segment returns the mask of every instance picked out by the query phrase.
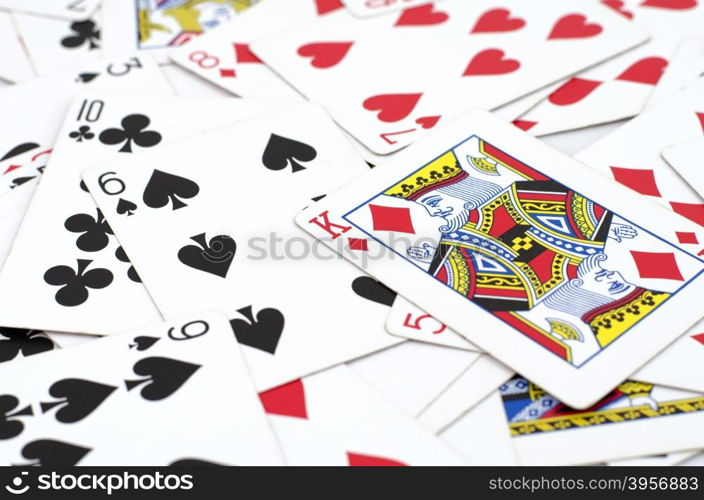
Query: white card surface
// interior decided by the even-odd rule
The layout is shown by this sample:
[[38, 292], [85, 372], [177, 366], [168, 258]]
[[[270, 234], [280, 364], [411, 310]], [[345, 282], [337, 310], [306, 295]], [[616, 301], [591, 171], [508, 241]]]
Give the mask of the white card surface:
[[[100, 339], [67, 349], [41, 354], [41, 371], [30, 359], [3, 364], [0, 369], [6, 382], [4, 398], [8, 405], [23, 411], [10, 418], [13, 428], [0, 439], [0, 461], [5, 465], [71, 466], [76, 465], [117, 466], [127, 463], [144, 466], [165, 466], [171, 464], [201, 462], [229, 465], [282, 465], [282, 457], [226, 318], [219, 313], [205, 312], [105, 339]], [[181, 432], [196, 428], [199, 432]]]
[[[20, 36], [29, 55], [34, 70], [38, 76], [44, 76], [67, 70], [65, 68], [83, 67], [97, 63], [102, 58], [100, 16], [98, 15], [78, 21], [70, 21], [25, 14], [14, 14], [13, 16]], [[126, 50], [116, 56], [135, 51]]]
[[459, 419], [502, 385], [514, 375], [514, 371], [500, 363], [490, 356], [482, 355], [459, 377], [440, 394], [418, 417], [418, 421], [427, 428], [437, 433], [447, 428]]
[[[402, 341], [384, 331], [383, 323], [396, 294], [339, 258], [323, 245], [314, 244], [293, 222], [291, 214], [369, 169], [319, 107], [309, 104], [293, 106], [226, 129], [186, 141], [160, 153], [138, 155], [128, 161], [111, 163], [87, 170], [83, 178], [161, 312], [166, 318], [199, 308], [219, 309], [229, 315], [258, 389], [265, 390], [331, 366], [386, 348]], [[131, 217], [118, 213], [119, 197], [129, 200], [137, 206]], [[104, 181], [113, 178], [126, 188], [118, 197]], [[267, 200], [276, 200], [275, 208], [266, 207]]]
[[413, 7], [427, 3], [427, 0], [341, 0], [345, 7], [356, 16], [363, 17], [369, 17]]
[[704, 72], [704, 37], [698, 36], [684, 38], [677, 48], [670, 60], [668, 65], [650, 97], [648, 101], [648, 106], [652, 106], [657, 104], [671, 95], [697, 80]]
[[21, 43], [11, 14], [6, 12], [0, 12], [0, 44], [3, 48], [3, 57], [0, 61], [0, 78], [9, 82], [17, 82], [31, 79], [35, 77], [35, 74], [28, 57]]
[[[365, 20], [359, 19], [341, 10], [254, 42], [251, 46], [253, 52], [306, 97], [323, 105], [339, 125], [377, 154], [387, 154], [402, 149], [441, 122], [472, 108], [493, 109], [544, 87], [645, 41], [648, 34], [603, 5], [578, 1], [559, 2], [539, 1], [528, 5], [520, 0], [504, 2], [510, 13], [489, 1], [446, 0], [435, 5], [429, 4]], [[361, 70], [375, 78], [357, 79], [358, 85], [346, 86]], [[424, 40], [431, 35], [435, 43], [429, 44]]]
[[671, 145], [665, 148], [662, 152], [662, 156], [667, 162], [697, 193], [700, 197], [704, 198], [704, 167], [701, 166], [704, 159], [704, 136], [693, 140]]
[[[81, 171], [97, 162], [123, 157], [207, 130], [243, 119], [271, 109], [272, 104], [254, 103], [236, 99], [214, 100], [178, 100], [168, 97], [159, 98], [149, 95], [98, 92], [83, 94], [76, 99], [70, 109], [43, 177], [0, 277], [0, 295], [12, 306], [3, 317], [4, 326], [9, 326], [78, 333], [106, 335], [156, 322], [161, 318], [107, 222], [82, 184]], [[70, 278], [51, 277], [71, 267]], [[107, 181], [107, 189], [119, 188], [119, 183]], [[123, 202], [128, 214], [131, 201], [125, 197]], [[39, 303], [43, 314], [35, 314]], [[126, 307], [130, 314], [123, 314]]]
[[[289, 464], [299, 466], [309, 466], [322, 464], [340, 466], [394, 466], [467, 465], [466, 460], [400, 410], [391, 404], [359, 378], [347, 366], [342, 365], [304, 378], [260, 394], [265, 409]], [[345, 394], [341, 400], [338, 394]]]
[[97, 10], [102, 0], [0, 0], [0, 9], [15, 11], [65, 19], [78, 20], [84, 19], [94, 14]]
[[[665, 238], [675, 225], [695, 229], [693, 224], [611, 182], [593, 175], [590, 169], [484, 112], [471, 112], [401, 153], [385, 164], [300, 213], [295, 220], [305, 230], [340, 252], [347, 246], [367, 251], [343, 253], [345, 257], [516, 371], [529, 375], [573, 407], [587, 408], [693, 325], [702, 315], [689, 305], [703, 285], [703, 261]], [[563, 217], [584, 221], [576, 226]]]
[[369, 384], [378, 390], [410, 416], [415, 418], [437, 398], [446, 388], [466, 371], [479, 358], [481, 354], [417, 342], [406, 342], [348, 363], [349, 367]]

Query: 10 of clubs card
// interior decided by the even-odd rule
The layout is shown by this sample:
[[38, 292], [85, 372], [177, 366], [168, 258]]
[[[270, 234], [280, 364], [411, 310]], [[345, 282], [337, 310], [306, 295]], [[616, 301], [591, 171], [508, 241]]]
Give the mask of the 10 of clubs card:
[[471, 112], [383, 165], [297, 215], [297, 223], [366, 271], [503, 362], [527, 376], [576, 409], [589, 406], [679, 336], [702, 315], [689, 305], [704, 287], [704, 263], [664, 237], [672, 226], [690, 223], [599, 176], [587, 168], [484, 112]]

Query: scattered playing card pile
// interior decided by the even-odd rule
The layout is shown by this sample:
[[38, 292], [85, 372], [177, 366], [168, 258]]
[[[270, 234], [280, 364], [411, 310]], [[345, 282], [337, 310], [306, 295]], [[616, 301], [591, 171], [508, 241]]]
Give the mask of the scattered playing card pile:
[[704, 1], [700, 0], [395, 0], [0, 0], [0, 108], [3, 112], [0, 140], [0, 379], [0, 465], [366, 465], [704, 464], [704, 280]]

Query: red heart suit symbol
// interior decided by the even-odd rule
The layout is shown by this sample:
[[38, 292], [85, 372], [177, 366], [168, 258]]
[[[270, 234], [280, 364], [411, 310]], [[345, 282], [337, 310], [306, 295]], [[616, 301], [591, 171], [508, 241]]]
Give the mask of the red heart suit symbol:
[[438, 10], [436, 10], [432, 4], [426, 4], [418, 7], [407, 9], [402, 12], [395, 25], [396, 26], [422, 26], [442, 24], [448, 20], [449, 18], [448, 14]]
[[509, 9], [497, 8], [485, 12], [479, 19], [470, 33], [504, 32], [516, 31], [524, 27], [526, 22], [522, 19], [517, 17], [512, 18]]
[[586, 17], [580, 14], [571, 14], [563, 17], [557, 21], [547, 39], [562, 39], [583, 38], [592, 37], [600, 34], [603, 30], [601, 26], [597, 24], [593, 24], [588, 23]]
[[417, 118], [416, 123], [425, 129], [429, 129], [434, 127], [438, 122], [442, 116], [429, 116], [425, 117]]
[[346, 56], [354, 42], [322, 42], [320, 43], [312, 43], [301, 46], [297, 51], [300, 56], [311, 58], [310, 62], [313, 67], [323, 69], [334, 67]]
[[600, 86], [602, 82], [578, 78], [572, 78], [567, 82], [551, 94], [548, 99], [552, 104], [560, 106], [572, 105], [580, 101], [592, 93], [596, 88]]
[[504, 58], [505, 54], [503, 50], [497, 49], [487, 49], [475, 55], [469, 63], [462, 76], [490, 75], [507, 74], [515, 71], [520, 68], [520, 62], [514, 59]]
[[621, 0], [602, 0], [602, 3], [630, 19], [633, 19], [634, 16], [632, 12], [625, 10], [625, 3]]
[[620, 75], [615, 79], [620, 80], [653, 85], [657, 84], [668, 64], [666, 59], [659, 57], [649, 57], [637, 61], [628, 68]]
[[363, 102], [363, 107], [370, 111], [378, 111], [377, 118], [383, 122], [390, 123], [399, 121], [409, 116], [415, 108], [423, 93], [416, 93], [414, 94], [386, 94], [374, 96], [367, 99]]
[[697, 6], [697, 0], [646, 0], [640, 5], [647, 7], [652, 7], [675, 10], [682, 10], [692, 8]]

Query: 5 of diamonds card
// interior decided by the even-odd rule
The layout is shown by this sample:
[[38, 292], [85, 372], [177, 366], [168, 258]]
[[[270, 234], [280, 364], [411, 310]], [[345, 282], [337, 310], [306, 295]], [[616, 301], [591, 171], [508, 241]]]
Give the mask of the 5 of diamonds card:
[[689, 305], [704, 287], [704, 262], [665, 237], [672, 226], [691, 224], [682, 218], [593, 173], [584, 166], [486, 113], [472, 111], [400, 154], [384, 165], [303, 211], [296, 219], [300, 226], [487, 352], [531, 379], [574, 408], [584, 408], [592, 404], [691, 326], [702, 314]]

